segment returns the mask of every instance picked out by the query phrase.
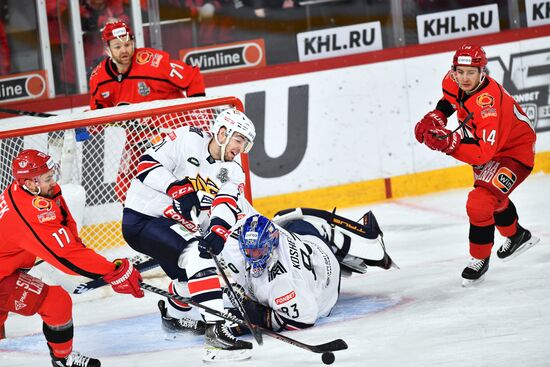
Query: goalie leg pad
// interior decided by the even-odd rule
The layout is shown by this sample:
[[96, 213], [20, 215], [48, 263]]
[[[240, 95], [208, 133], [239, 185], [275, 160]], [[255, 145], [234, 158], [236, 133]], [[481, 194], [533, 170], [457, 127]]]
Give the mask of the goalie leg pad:
[[279, 211], [273, 219], [275, 223], [284, 227], [289, 223], [296, 221], [306, 221], [315, 227], [325, 241], [330, 244], [332, 250], [345, 271], [353, 271], [364, 273], [367, 265], [379, 266], [387, 269], [391, 267], [393, 262], [386, 252], [382, 240], [382, 233], [372, 212], [366, 213], [361, 219], [363, 223], [358, 223], [330, 212], [318, 209], [304, 208], [295, 208]]

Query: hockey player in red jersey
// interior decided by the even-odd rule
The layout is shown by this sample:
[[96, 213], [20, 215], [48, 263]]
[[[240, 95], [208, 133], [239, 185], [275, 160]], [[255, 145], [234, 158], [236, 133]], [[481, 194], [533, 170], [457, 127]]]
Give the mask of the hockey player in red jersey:
[[[119, 22], [107, 23], [102, 32], [102, 39], [105, 44], [105, 51], [109, 57], [102, 61], [93, 71], [90, 78], [90, 109], [96, 109], [149, 101], [171, 99], [186, 97], [197, 97], [205, 95], [205, 88], [203, 78], [198, 67], [193, 67], [177, 60], [171, 60], [167, 52], [149, 48], [135, 48], [133, 32], [125, 22]], [[123, 202], [130, 181], [135, 175], [137, 168], [137, 161], [148, 145], [150, 139], [161, 132], [163, 128], [171, 127], [155, 123], [147, 129], [142, 128], [146, 121], [133, 121], [126, 130], [127, 140], [124, 149], [115, 189], [118, 198]]]
[[99, 360], [84, 356], [72, 350], [73, 338], [72, 302], [68, 293], [59, 286], [51, 286], [26, 273], [32, 267], [38, 257], [66, 273], [94, 278], [102, 277], [112, 285], [113, 290], [119, 293], [127, 293], [139, 298], [144, 296], [139, 284], [141, 277], [139, 273], [127, 259], [117, 259], [112, 263], [91, 249], [86, 248], [78, 236], [76, 224], [56, 182], [56, 166], [50, 156], [35, 150], [24, 150], [13, 160], [13, 173], [15, 180], [0, 196], [0, 330], [10, 311], [25, 316], [39, 314], [43, 321], [43, 332], [49, 348], [53, 366], [68, 367], [68, 366], [95, 367], [100, 366]]
[[[500, 84], [486, 74], [487, 57], [480, 45], [464, 44], [454, 53], [452, 69], [443, 79], [443, 96], [434, 110], [425, 115], [415, 126], [415, 136], [418, 141], [433, 150], [440, 151], [473, 166], [474, 178], [474, 189], [469, 193], [466, 206], [470, 224], [469, 236], [471, 261], [462, 273], [463, 287], [482, 281], [487, 270], [494, 240], [495, 226], [506, 240], [497, 252], [497, 256], [506, 262], [540, 241], [519, 224], [516, 209], [509, 197], [510, 193], [531, 173], [534, 163], [534, 149], [536, 138], [533, 124], [519, 105]], [[445, 128], [448, 119], [455, 111], [462, 126], [458, 131], [452, 132]]]

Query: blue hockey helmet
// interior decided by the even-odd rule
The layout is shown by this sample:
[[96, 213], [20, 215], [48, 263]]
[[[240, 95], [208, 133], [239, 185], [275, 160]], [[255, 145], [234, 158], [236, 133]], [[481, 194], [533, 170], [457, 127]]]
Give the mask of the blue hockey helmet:
[[242, 226], [239, 236], [239, 244], [240, 250], [244, 257], [246, 262], [250, 265], [252, 277], [260, 277], [267, 266], [267, 263], [271, 256], [274, 249], [278, 246], [279, 232], [271, 221], [266, 217], [259, 215], [255, 215], [248, 218]]

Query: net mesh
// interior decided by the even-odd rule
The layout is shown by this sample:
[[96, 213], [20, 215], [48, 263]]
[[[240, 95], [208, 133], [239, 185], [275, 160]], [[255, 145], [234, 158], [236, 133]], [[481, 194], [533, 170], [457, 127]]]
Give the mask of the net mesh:
[[[12, 182], [11, 162], [22, 149], [34, 149], [50, 154], [60, 165], [60, 178], [63, 194], [78, 225], [80, 236], [85, 244], [101, 253], [119, 256], [131, 256], [132, 252], [123, 239], [120, 226], [124, 199], [131, 180], [136, 173], [138, 159], [146, 149], [176, 128], [183, 126], [194, 126], [208, 132], [216, 116], [223, 110], [233, 106], [224, 100], [218, 105], [210, 99], [205, 108], [196, 103], [184, 103], [170, 108], [170, 113], [156, 113], [149, 116], [143, 116], [143, 110], [117, 115], [117, 108], [109, 109], [111, 114], [102, 115], [103, 123], [67, 129], [56, 129], [36, 134], [27, 134], [25, 129], [20, 136], [1, 138], [6, 132], [0, 133], [0, 187], [2, 191]], [[68, 115], [66, 122], [78, 125], [78, 121]], [[162, 102], [158, 102], [155, 106], [162, 106]]]

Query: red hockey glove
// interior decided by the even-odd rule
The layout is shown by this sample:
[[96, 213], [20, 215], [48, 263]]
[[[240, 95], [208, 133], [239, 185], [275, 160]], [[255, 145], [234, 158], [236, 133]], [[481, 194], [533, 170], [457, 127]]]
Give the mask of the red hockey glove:
[[140, 282], [142, 279], [141, 275], [128, 260], [123, 258], [114, 260], [116, 267], [114, 271], [104, 276], [104, 280], [110, 283], [114, 291], [123, 294], [132, 294], [135, 298], [140, 298], [144, 296], [144, 292], [140, 287]]
[[200, 212], [200, 204], [194, 188], [191, 182], [188, 178], [184, 178], [184, 179], [171, 183], [166, 190], [167, 194], [173, 198], [173, 206], [174, 210], [183, 216], [187, 221], [192, 221], [191, 211], [195, 211], [195, 214], [198, 216]]
[[218, 218], [211, 221], [211, 225], [212, 224], [208, 232], [204, 237], [199, 240], [198, 246], [200, 254], [199, 256], [203, 258], [211, 258], [211, 254], [218, 255], [223, 249], [225, 242], [229, 236], [229, 232], [228, 228], [230, 227], [226, 222]]
[[425, 132], [431, 129], [436, 128], [444, 128], [447, 123], [447, 118], [444, 113], [438, 110], [434, 110], [425, 115], [420, 122], [417, 123], [415, 127], [415, 134], [416, 140], [420, 143], [424, 143], [424, 136]]
[[[449, 130], [442, 128], [437, 128], [427, 131], [424, 135], [424, 144], [430, 148], [430, 149], [440, 151], [447, 154], [452, 154], [459, 147], [461, 138], [458, 132], [451, 133]], [[441, 138], [447, 134], [451, 134], [449, 135], [443, 138]]]

